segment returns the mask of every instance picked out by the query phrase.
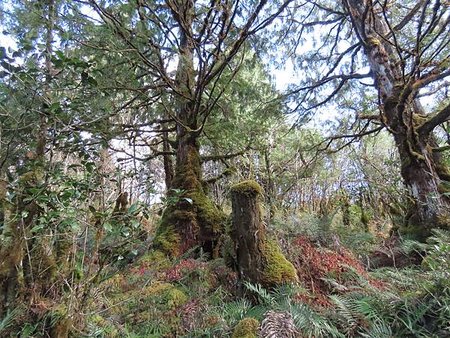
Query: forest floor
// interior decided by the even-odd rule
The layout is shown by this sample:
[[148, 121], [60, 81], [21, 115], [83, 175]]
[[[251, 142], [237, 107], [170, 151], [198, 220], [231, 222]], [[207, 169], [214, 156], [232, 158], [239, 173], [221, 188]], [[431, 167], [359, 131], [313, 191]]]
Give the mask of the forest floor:
[[[249, 283], [240, 283], [231, 263], [223, 258], [210, 260], [207, 255], [192, 251], [172, 261], [159, 251], [150, 250], [133, 263], [125, 265], [100, 284], [90, 304], [91, 312], [85, 334], [90, 337], [267, 337], [276, 332], [277, 337], [450, 337], [450, 235], [445, 232], [436, 232], [427, 245], [403, 239], [393, 242], [357, 228], [349, 229], [342, 228], [324, 229], [319, 225], [306, 224], [296, 230], [282, 231], [280, 225], [271, 231], [278, 239], [286, 256], [295, 266], [300, 281], [295, 285], [282, 285], [270, 291]], [[372, 268], [368, 265], [371, 261], [380, 262], [391, 267]], [[419, 264], [409, 258], [420, 255]]]

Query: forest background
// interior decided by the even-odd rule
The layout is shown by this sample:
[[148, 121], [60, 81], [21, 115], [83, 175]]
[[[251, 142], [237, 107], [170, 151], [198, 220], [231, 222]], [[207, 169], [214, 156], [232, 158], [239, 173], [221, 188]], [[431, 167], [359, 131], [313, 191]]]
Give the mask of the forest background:
[[267, 337], [275, 331], [281, 337], [419, 337], [444, 337], [450, 333], [449, 255], [449, 124], [449, 4], [445, 1], [387, 1], [213, 0], [121, 1], [43, 0], [0, 3], [4, 42], [0, 49], [0, 330], [1, 336], [40, 337], [119, 337], [200, 336]]

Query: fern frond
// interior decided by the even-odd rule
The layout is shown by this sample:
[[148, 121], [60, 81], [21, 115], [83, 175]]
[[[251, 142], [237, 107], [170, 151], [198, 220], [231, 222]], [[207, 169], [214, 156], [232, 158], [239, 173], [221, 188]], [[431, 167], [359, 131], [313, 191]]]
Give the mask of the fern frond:
[[5, 317], [0, 320], [0, 333], [5, 332], [7, 328], [9, 328], [14, 322], [16, 318], [20, 315], [21, 310], [20, 308], [16, 308], [6, 314]]
[[303, 336], [308, 337], [345, 337], [332, 323], [330, 320], [325, 317], [318, 314], [306, 304], [302, 304], [294, 303], [293, 305], [292, 303], [291, 314], [297, 329], [302, 332]]
[[336, 310], [338, 315], [338, 319], [341, 323], [341, 327], [345, 328], [346, 332], [353, 332], [356, 327], [357, 327], [358, 323], [358, 314], [355, 310], [356, 306], [356, 303], [354, 299], [349, 298], [339, 295], [332, 295], [328, 297], [336, 306]]
[[260, 302], [261, 303], [267, 305], [273, 305], [277, 302], [276, 301], [275, 297], [268, 291], [259, 284], [253, 284], [247, 281], [244, 281], [244, 285], [247, 289], [255, 294], [258, 298]]
[[359, 332], [359, 336], [366, 338], [394, 338], [394, 336], [391, 328], [389, 324], [389, 323], [384, 322], [380, 319], [378, 318], [377, 320], [373, 321], [371, 326], [370, 329], [365, 332]]
[[290, 338], [294, 338], [298, 336], [298, 332], [293, 320], [292, 315], [286, 312], [282, 312], [268, 311], [266, 314], [264, 319], [261, 324], [260, 337], [271, 338], [281, 337]]

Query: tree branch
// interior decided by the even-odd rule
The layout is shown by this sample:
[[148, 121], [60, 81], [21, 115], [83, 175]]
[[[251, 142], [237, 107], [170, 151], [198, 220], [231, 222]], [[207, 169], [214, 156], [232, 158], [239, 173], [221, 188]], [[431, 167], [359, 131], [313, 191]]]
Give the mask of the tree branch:
[[419, 134], [426, 136], [427, 135], [436, 127], [446, 121], [450, 120], [450, 104], [449, 104], [440, 111], [429, 118], [426, 122], [421, 125], [418, 129]]

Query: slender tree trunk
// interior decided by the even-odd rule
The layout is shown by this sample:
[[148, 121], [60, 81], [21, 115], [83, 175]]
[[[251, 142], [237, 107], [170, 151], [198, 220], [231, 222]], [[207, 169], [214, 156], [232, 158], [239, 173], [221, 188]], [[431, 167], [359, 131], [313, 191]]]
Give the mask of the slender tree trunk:
[[264, 151], [264, 155], [266, 174], [266, 181], [265, 188], [266, 196], [269, 212], [269, 222], [275, 215], [275, 188], [272, 175], [272, 171], [270, 158], [269, 149], [265, 149]]
[[[169, 192], [172, 187], [173, 178], [174, 174], [173, 167], [172, 155], [168, 154], [171, 150], [171, 147], [169, 141], [169, 133], [170, 132], [167, 131], [163, 132], [163, 153], [164, 151], [163, 162], [164, 166], [165, 178], [166, 193]], [[161, 129], [167, 129], [167, 124], [163, 124]]]
[[429, 235], [429, 230], [434, 227], [446, 227], [450, 226], [449, 199], [438, 191], [443, 180], [449, 180], [449, 175], [439, 156], [432, 152], [434, 144], [431, 123], [430, 117], [426, 116], [416, 96], [414, 84], [418, 80], [410, 76], [406, 76], [402, 61], [389, 41], [391, 31], [379, 13], [372, 11], [372, 2], [367, 0], [342, 0], [352, 20], [353, 25], [364, 48], [379, 94], [382, 116], [382, 120], [393, 135], [399, 154], [401, 162], [401, 175], [408, 190], [411, 202], [407, 225], [401, 228], [402, 232], [410, 234], [417, 238], [422, 239]]

